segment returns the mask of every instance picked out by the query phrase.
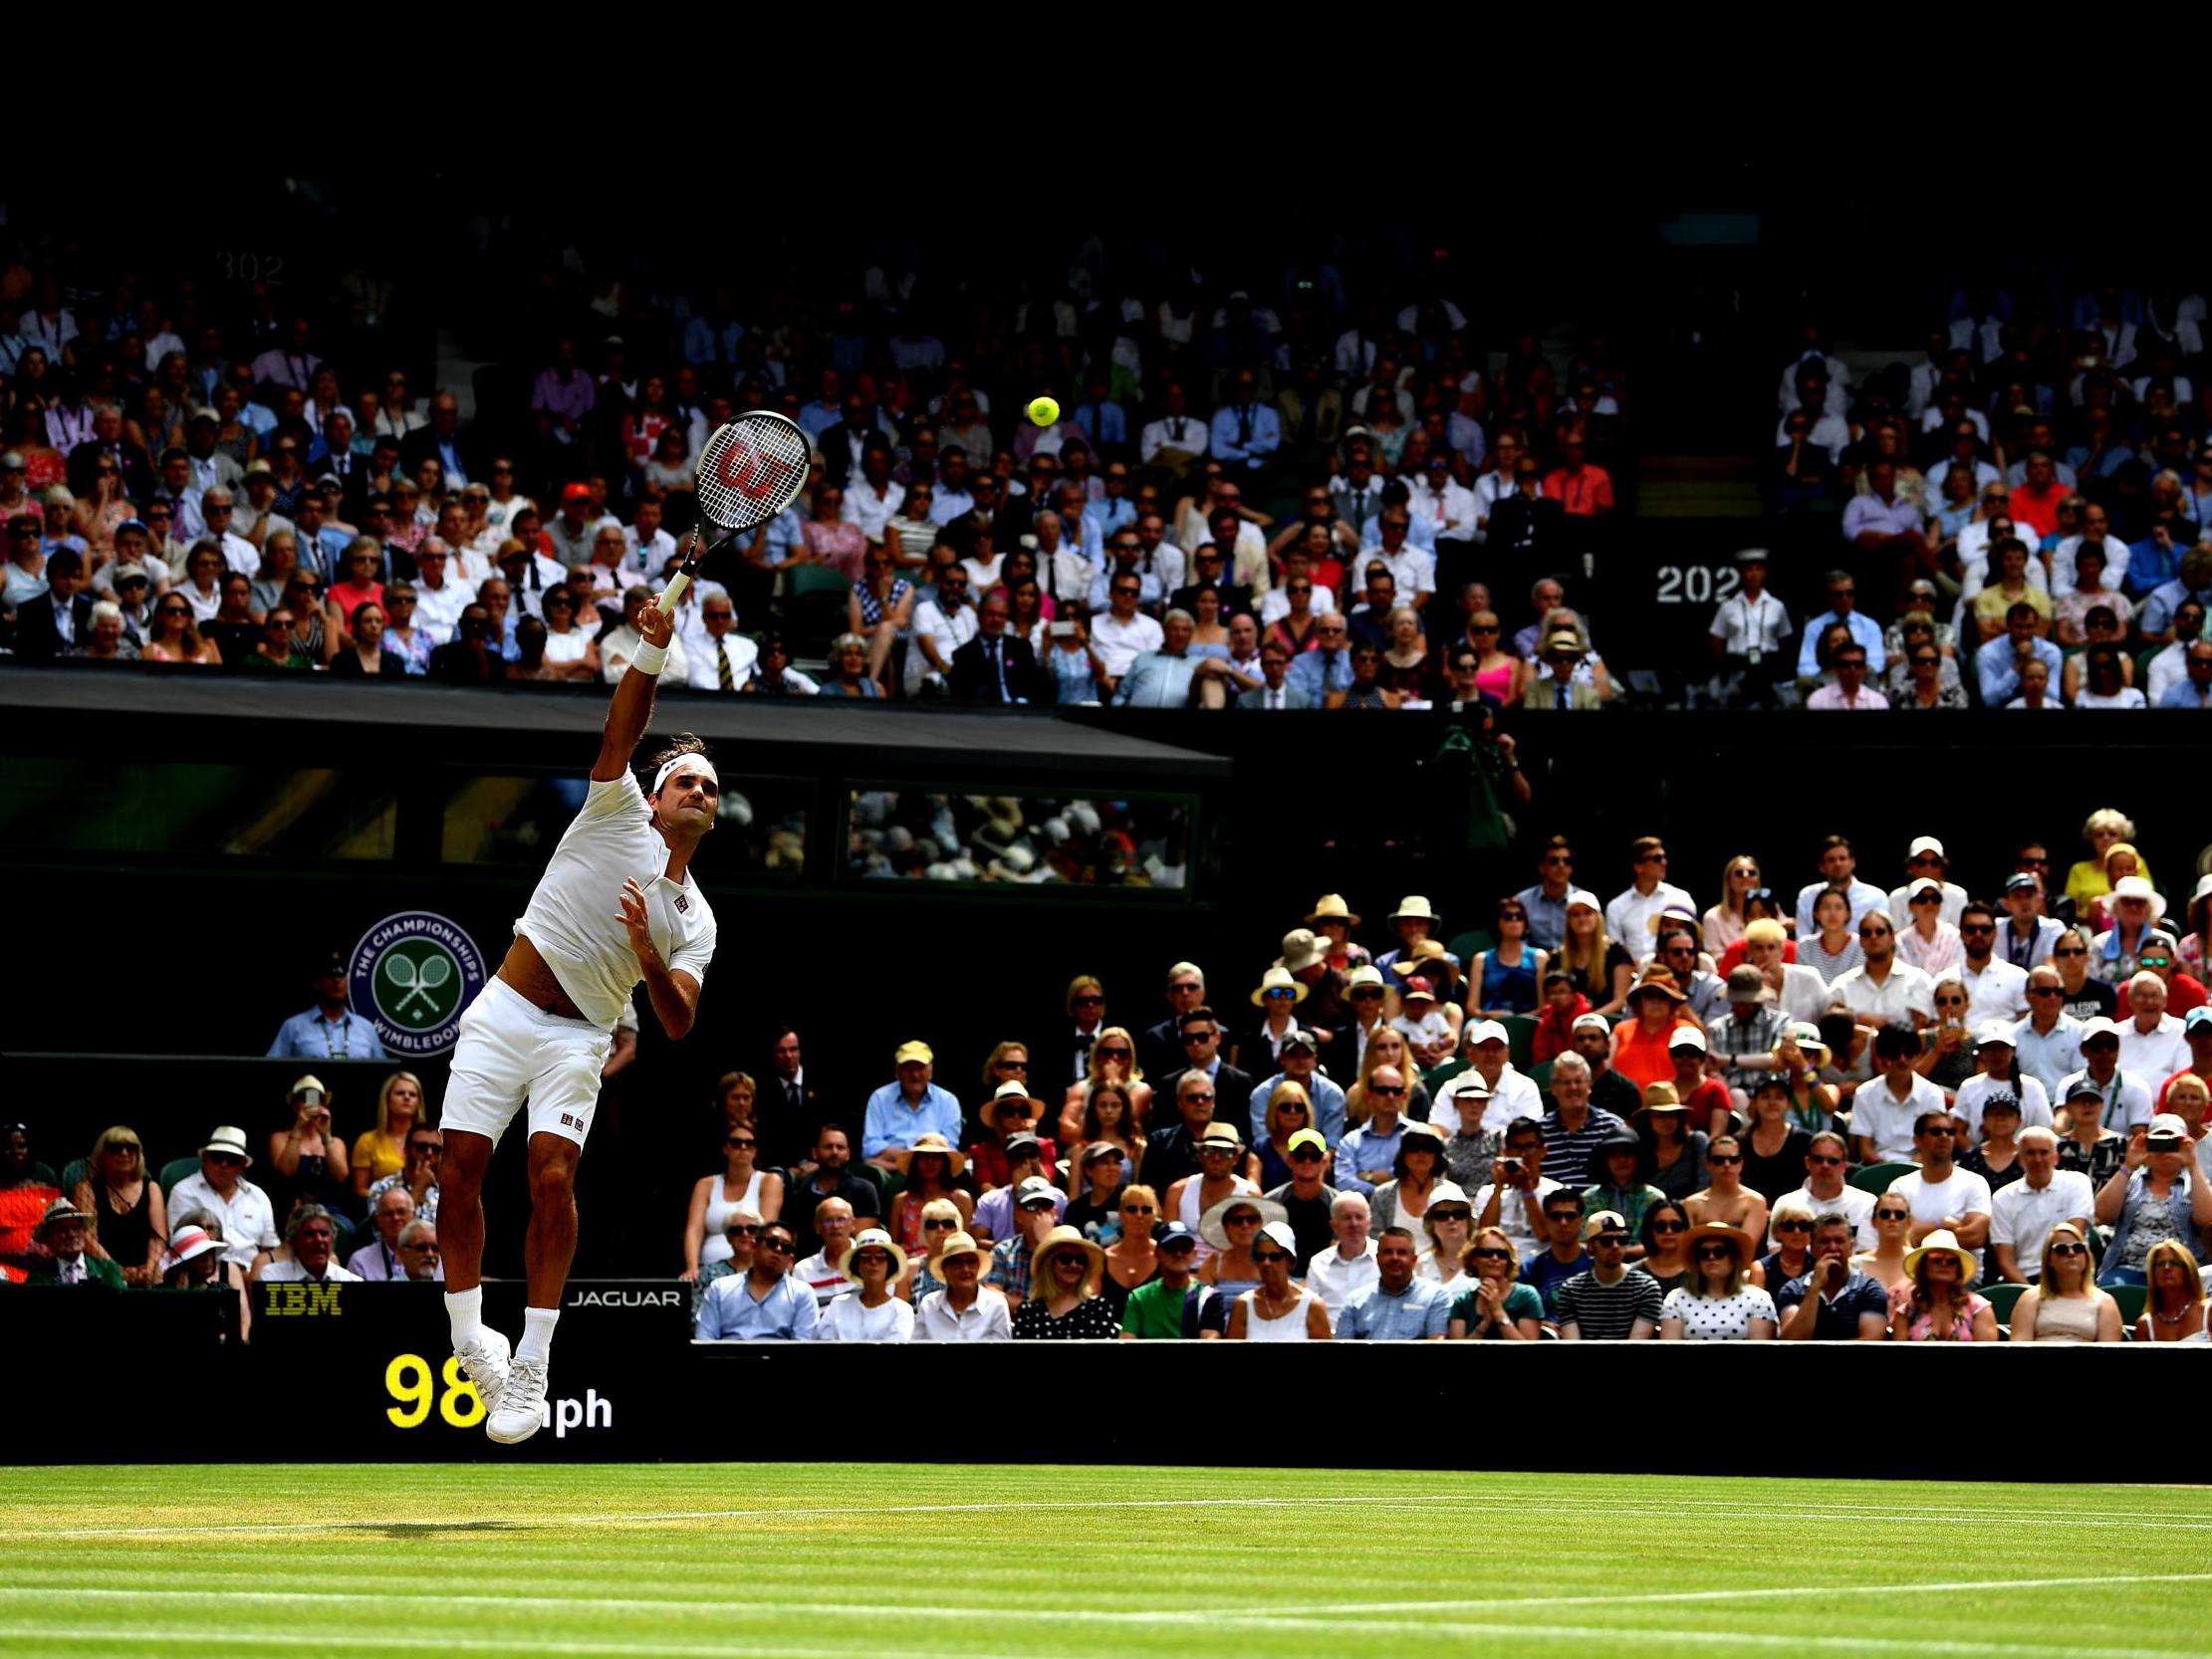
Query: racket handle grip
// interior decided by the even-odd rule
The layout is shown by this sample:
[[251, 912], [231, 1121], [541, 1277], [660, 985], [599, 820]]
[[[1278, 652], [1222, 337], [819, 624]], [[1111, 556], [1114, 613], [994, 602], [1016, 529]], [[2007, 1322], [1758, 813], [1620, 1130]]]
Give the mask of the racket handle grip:
[[682, 593], [690, 582], [689, 576], [679, 569], [669, 580], [657, 603], [663, 614], [671, 614]]

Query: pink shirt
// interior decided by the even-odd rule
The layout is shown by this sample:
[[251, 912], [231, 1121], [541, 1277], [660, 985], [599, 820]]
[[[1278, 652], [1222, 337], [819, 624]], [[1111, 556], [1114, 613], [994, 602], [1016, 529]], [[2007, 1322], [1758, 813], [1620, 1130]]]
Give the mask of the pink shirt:
[[1886, 709], [1890, 706], [1885, 696], [1870, 686], [1862, 686], [1854, 699], [1848, 696], [1840, 685], [1829, 685], [1816, 690], [1807, 700], [1806, 708], [1816, 710], [1840, 710]]

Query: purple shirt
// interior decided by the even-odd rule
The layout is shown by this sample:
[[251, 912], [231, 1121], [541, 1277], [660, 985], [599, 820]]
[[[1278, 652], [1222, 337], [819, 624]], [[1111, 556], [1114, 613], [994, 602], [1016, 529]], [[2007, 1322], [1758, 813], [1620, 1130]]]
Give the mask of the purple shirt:
[[531, 408], [535, 411], [548, 412], [571, 421], [581, 421], [590, 415], [595, 405], [596, 389], [592, 377], [581, 370], [574, 371], [565, 383], [557, 368], [549, 368], [541, 372], [534, 383]]
[[1885, 503], [1871, 492], [1855, 496], [1846, 506], [1843, 519], [1843, 534], [1848, 541], [1870, 532], [1886, 536], [1894, 536], [1921, 531], [1921, 513], [1900, 499]]

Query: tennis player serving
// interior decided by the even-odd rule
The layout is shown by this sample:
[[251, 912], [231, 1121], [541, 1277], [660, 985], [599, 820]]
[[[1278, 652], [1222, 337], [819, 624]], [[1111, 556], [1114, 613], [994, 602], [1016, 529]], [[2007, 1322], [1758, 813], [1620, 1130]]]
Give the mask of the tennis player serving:
[[[594, 1113], [615, 1019], [641, 979], [654, 1012], [672, 1040], [688, 1034], [717, 935], [712, 910], [688, 871], [691, 857], [715, 822], [720, 793], [715, 769], [696, 737], [677, 737], [651, 759], [649, 792], [631, 771], [631, 758], [647, 727], [673, 624], [666, 610], [647, 605], [636, 622], [644, 642], [616, 686], [585, 803], [559, 843], [527, 906], [505, 960], [461, 1019], [441, 1124], [445, 1138], [439, 1218], [454, 1353], [484, 1400], [489, 1439], [508, 1445], [526, 1440], [540, 1428], [553, 1332], [577, 1240], [574, 1177]], [[483, 1178], [501, 1134], [527, 1103], [531, 1215], [525, 1248], [528, 1296], [520, 1345], [482, 1322]]]

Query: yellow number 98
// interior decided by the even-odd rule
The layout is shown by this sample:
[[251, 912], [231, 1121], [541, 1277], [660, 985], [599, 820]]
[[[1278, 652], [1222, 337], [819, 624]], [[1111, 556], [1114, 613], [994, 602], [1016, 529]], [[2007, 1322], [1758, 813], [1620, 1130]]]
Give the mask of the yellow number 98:
[[440, 1414], [445, 1422], [457, 1428], [471, 1428], [483, 1420], [485, 1411], [479, 1395], [462, 1370], [458, 1357], [448, 1356], [441, 1371], [447, 1388], [439, 1401]]
[[432, 1403], [433, 1383], [429, 1367], [420, 1356], [402, 1352], [387, 1364], [384, 1381], [387, 1393], [402, 1404], [386, 1409], [387, 1418], [395, 1427], [410, 1428], [418, 1426], [426, 1420]]

